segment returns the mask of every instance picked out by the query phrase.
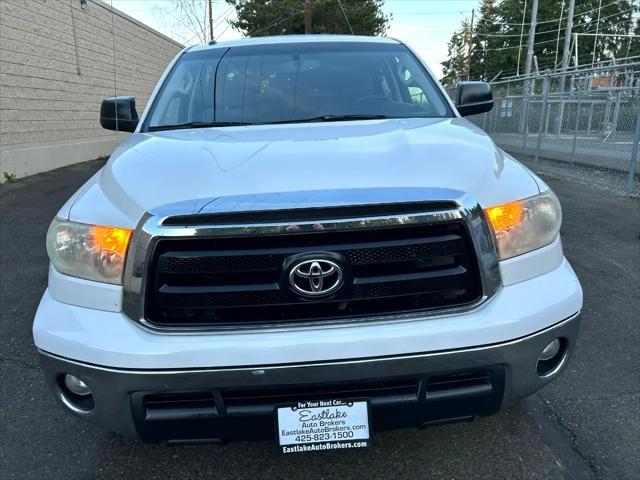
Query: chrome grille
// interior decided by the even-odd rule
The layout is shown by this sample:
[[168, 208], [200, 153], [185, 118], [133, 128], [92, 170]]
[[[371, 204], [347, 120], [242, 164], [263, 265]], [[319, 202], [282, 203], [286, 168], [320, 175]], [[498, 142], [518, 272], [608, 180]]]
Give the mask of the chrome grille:
[[[353, 198], [357, 203], [315, 210], [323, 220], [305, 220], [312, 215], [281, 210], [257, 211], [261, 198], [248, 197], [254, 209], [248, 214], [236, 207], [222, 218], [210, 213], [188, 213], [194, 202], [183, 202], [146, 214], [135, 230], [127, 257], [124, 279], [123, 311], [133, 320], [158, 331], [184, 331], [275, 326], [298, 322], [302, 324], [383, 320], [399, 314], [424, 317], [441, 312], [460, 311], [475, 307], [495, 293], [501, 285], [495, 243], [481, 208], [466, 194], [449, 190], [430, 189], [386, 190], [367, 191], [367, 196], [447, 198], [446, 202], [407, 203], [409, 211], [402, 214], [404, 203], [365, 207], [358, 204], [360, 191], [340, 191], [343, 202]], [[322, 299], [296, 297], [283, 283], [284, 264], [290, 257], [311, 252], [336, 254], [347, 273], [342, 289]], [[355, 216], [371, 210], [371, 216]], [[287, 194], [277, 198], [288, 203]], [[334, 220], [327, 219], [330, 214], [339, 215]], [[241, 223], [249, 218], [255, 223]]]
[[[188, 239], [161, 239], [155, 247], [149, 281], [147, 321], [160, 326], [185, 326], [212, 325], [227, 326], [350, 318], [465, 305], [477, 301], [482, 294], [476, 258], [464, 224], [458, 221], [433, 225], [414, 225], [347, 232], [316, 232], [301, 234]], [[310, 253], [338, 255], [349, 279], [336, 294], [318, 299], [302, 298], [289, 288], [286, 272], [288, 258]]]

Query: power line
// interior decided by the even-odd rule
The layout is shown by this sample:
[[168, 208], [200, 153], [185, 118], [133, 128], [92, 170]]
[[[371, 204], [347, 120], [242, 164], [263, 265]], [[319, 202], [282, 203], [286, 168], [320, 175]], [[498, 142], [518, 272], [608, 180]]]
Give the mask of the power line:
[[221, 24], [230, 14], [235, 8], [232, 4], [222, 15], [219, 16], [217, 20], [214, 21], [214, 28], [215, 28]]
[[226, 32], [231, 25], [228, 20], [231, 13], [233, 13], [230, 11], [236, 7], [231, 6], [223, 15], [218, 18], [214, 24], [214, 30], [221, 26], [225, 23], [225, 19], [226, 21], [226, 25], [225, 27], [220, 33], [216, 34], [216, 37], [219, 38]]
[[418, 12], [393, 12], [393, 16], [400, 15], [414, 16], [419, 15], [442, 15], [463, 14], [471, 12], [467, 10], [457, 10], [455, 11], [446, 11], [426, 12], [422, 11]]
[[616, 37], [625, 37], [636, 38], [640, 38], [640, 35], [636, 34], [618, 34], [596, 33], [584, 33], [576, 32], [575, 35], [589, 36]]
[[[504, 37], [520, 37], [520, 34], [492, 34], [476, 33], [477, 36], [490, 37], [497, 37], [495, 38]], [[635, 7], [615, 13], [601, 18], [600, 21], [617, 16], [622, 15], [635, 10]], [[547, 30], [534, 33], [536, 35], [540, 35], [550, 33], [555, 33], [566, 29], [564, 28], [559, 28], [557, 29]], [[574, 26], [574, 28], [579, 27], [590, 25], [593, 22], [587, 22]], [[629, 20], [624, 20], [622, 23], [629, 21]]]
[[[555, 69], [558, 65], [553, 61], [548, 61], [540, 65], [541, 69], [545, 69], [549, 67], [553, 67]], [[605, 35], [622, 36], [620, 37], [630, 38], [630, 41], [640, 37], [636, 36], [630, 37], [626, 34], [598, 34], [603, 36]], [[509, 71], [509, 75], [503, 75], [503, 77], [508, 77], [514, 75], [519, 76], [518, 70], [514, 70], [510, 72]], [[579, 55], [579, 59], [586, 58], [592, 53], [590, 52], [585, 52]], [[622, 57], [615, 60], [620, 61], [626, 60], [630, 58], [635, 58], [632, 56], [630, 57]], [[491, 77], [491, 74], [487, 74], [487, 77]], [[565, 70], [568, 68], [568, 63], [567, 67], [562, 69]], [[583, 33], [578, 33], [578, 35], [583, 35]], [[585, 34], [588, 35], [594, 35], [592, 34]], [[548, 41], [543, 43], [547, 43], [550, 41]], [[493, 71], [492, 74], [496, 74]], [[602, 63], [603, 61], [597, 62]], [[613, 61], [612, 59], [608, 61]]]
[[[394, 12], [394, 16], [399, 15], [413, 16], [418, 15], [438, 15], [467, 14], [472, 12], [469, 10], [452, 10], [450, 11], [439, 11], [429, 12], [422, 11]], [[605, 5], [601, 7], [576, 13], [574, 16], [575, 17], [596, 11], [600, 9], [604, 9], [612, 5], [618, 4], [625, 0], [617, 0], [613, 2]], [[511, 26], [527, 26], [531, 24], [528, 22], [514, 23], [500, 22], [500, 25]], [[482, 21], [497, 22], [497, 20], [493, 20], [487, 17], [481, 17], [477, 20], [479, 24]], [[546, 21], [537, 22], [538, 25], [557, 22], [557, 20], [548, 20]], [[558, 30], [549, 30], [545, 32], [552, 32]], [[414, 0], [406, 0], [410, 2]], [[415, 0], [419, 2], [423, 0]]]
[[[385, 1], [389, 4], [396, 3], [404, 3], [409, 2], [414, 3], [418, 3], [418, 2], [422, 4], [425, 3], [433, 2], [442, 3], [443, 0], [387, 0]], [[472, 3], [476, 4], [478, 0], [448, 0], [449, 3], [459, 3], [463, 2]]]
[[349, 20], [347, 15], [343, 7], [342, 2], [341, 0], [338, 0], [338, 5], [339, 3], [340, 8], [348, 26], [352, 35], [355, 35], [354, 31]]
[[[601, 60], [595, 63], [609, 63], [618, 61], [622, 62], [623, 61], [638, 58], [640, 58], [640, 55], [636, 55], [634, 56], [627, 56], [613, 59], [605, 60]], [[552, 61], [546, 61], [538, 66], [543, 70], [552, 67], [558, 66]], [[503, 78], [507, 78], [515, 76], [520, 77], [517, 70], [512, 70], [504, 73], [502, 76]], [[580, 54], [579, 58], [584, 59], [588, 58], [591, 54], [591, 52], [585, 52]], [[494, 72], [487, 73], [486, 76], [488, 78], [492, 77], [497, 71], [492, 71]]]
[[227, 22], [227, 26], [217, 35], [219, 39], [231, 26], [231, 23], [229, 22]]
[[[231, 14], [234, 7], [232, 6], [225, 11], [214, 23], [213, 27], [214, 31], [219, 27], [222, 26], [225, 20], [228, 20], [229, 15]], [[201, 40], [201, 34], [197, 33], [186, 40], [183, 40], [180, 42], [186, 45], [190, 44], [194, 40]], [[215, 36], [216, 38], [220, 38], [228, 29], [231, 25], [228, 21], [226, 26], [220, 33], [216, 33]]]
[[[520, 48], [522, 48], [518, 46], [507, 46], [505, 47], [483, 49], [486, 51], [496, 51]], [[556, 41], [556, 39], [549, 39], [551, 40], [536, 41], [534, 45], [544, 44]], [[609, 27], [615, 27], [628, 22], [628, 20], [624, 20], [622, 21], [607, 26]], [[583, 32], [573, 32], [580, 35], [591, 33], [595, 31], [594, 29], [588, 29]], [[611, 34], [617, 36], [623, 36], [627, 34]], [[563, 39], [566, 37], [562, 36], [559, 38]], [[579, 25], [584, 26], [585, 24]]]
[[280, 19], [274, 23], [263, 28], [253, 32], [253, 35], [255, 35], [278, 25], [285, 21], [286, 21], [294, 17], [303, 13], [306, 13], [304, 9], [296, 12], [286, 17]]
[[[599, 10], [609, 7], [609, 6], [621, 3], [621, 2], [625, 0], [617, 0], [613, 2], [602, 6], [600, 8], [596, 8], [576, 13], [573, 17], [579, 16]], [[514, 23], [500, 22], [500, 25], [511, 26], [525, 26], [530, 25], [530, 22]], [[557, 22], [557, 20], [548, 20], [546, 21], [536, 22], [537, 26], [538, 25]], [[481, 20], [491, 20], [484, 17], [482, 17]], [[496, 20], [491, 21], [496, 23]]]

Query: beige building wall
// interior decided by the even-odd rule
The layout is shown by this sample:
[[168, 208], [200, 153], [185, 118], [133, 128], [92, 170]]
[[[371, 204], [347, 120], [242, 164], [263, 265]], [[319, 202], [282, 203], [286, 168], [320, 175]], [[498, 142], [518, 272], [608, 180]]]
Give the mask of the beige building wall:
[[180, 44], [98, 0], [88, 0], [82, 9], [80, 0], [0, 0], [0, 182], [5, 180], [4, 172], [21, 177], [110, 154], [115, 147], [126, 135], [102, 129], [99, 124], [99, 109], [102, 98], [115, 95], [135, 95], [138, 113], [141, 114], [157, 81], [168, 64], [181, 48]]

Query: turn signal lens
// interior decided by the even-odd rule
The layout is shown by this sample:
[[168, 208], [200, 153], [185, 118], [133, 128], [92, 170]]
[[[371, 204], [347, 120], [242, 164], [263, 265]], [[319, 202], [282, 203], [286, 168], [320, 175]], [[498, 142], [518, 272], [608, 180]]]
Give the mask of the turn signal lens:
[[492, 207], [485, 210], [488, 218], [494, 230], [498, 231], [518, 226], [523, 222], [525, 209], [521, 201], [516, 201], [514, 202], [510, 202], [503, 205]]
[[54, 268], [61, 273], [90, 280], [115, 284], [121, 284], [127, 250], [133, 230], [113, 227], [90, 225], [54, 219], [47, 234], [47, 250]]
[[511, 258], [543, 247], [553, 242], [559, 233], [562, 215], [559, 201], [552, 191], [548, 191], [541, 194], [521, 200], [510, 202], [485, 209], [485, 214], [494, 232], [501, 260]]
[[131, 235], [131, 230], [113, 227], [97, 226], [91, 226], [89, 231], [92, 242], [95, 248], [100, 251], [107, 251], [116, 253], [124, 258], [129, 242]]

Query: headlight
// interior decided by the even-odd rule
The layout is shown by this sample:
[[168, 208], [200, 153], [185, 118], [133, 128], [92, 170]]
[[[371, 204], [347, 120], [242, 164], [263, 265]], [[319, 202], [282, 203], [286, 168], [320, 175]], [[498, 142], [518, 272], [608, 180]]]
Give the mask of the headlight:
[[560, 204], [553, 191], [549, 190], [547, 192], [525, 199], [507, 203], [485, 209], [485, 213], [492, 227], [497, 241], [500, 258], [502, 260], [526, 253], [552, 243], [558, 235], [562, 217]]
[[50, 226], [47, 235], [47, 251], [54, 268], [61, 273], [89, 280], [114, 284], [122, 284], [122, 278], [127, 249], [132, 231], [128, 229], [91, 225], [65, 221], [55, 218]]

